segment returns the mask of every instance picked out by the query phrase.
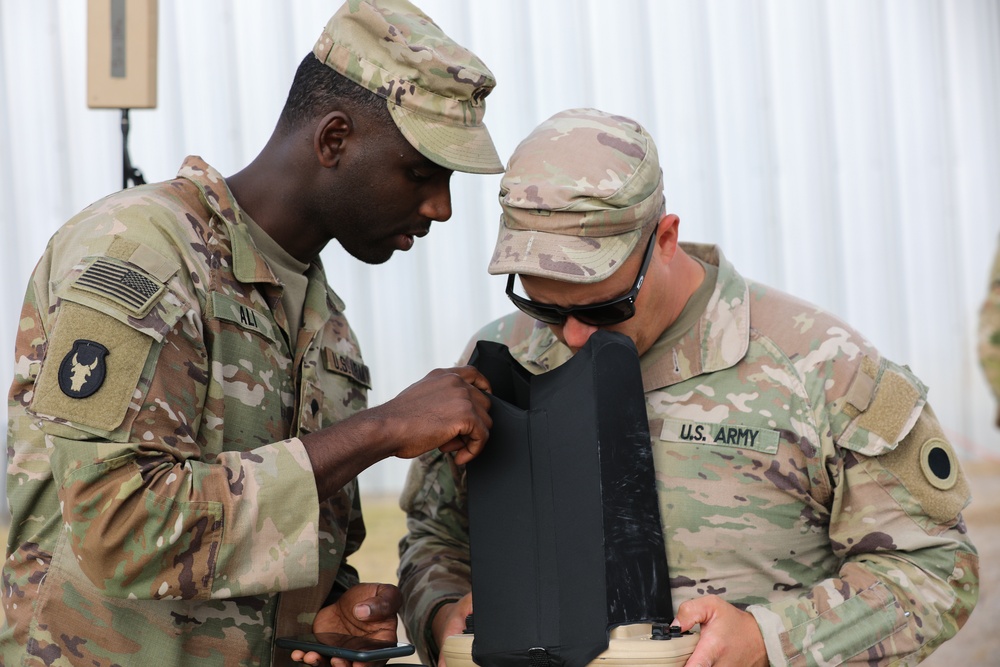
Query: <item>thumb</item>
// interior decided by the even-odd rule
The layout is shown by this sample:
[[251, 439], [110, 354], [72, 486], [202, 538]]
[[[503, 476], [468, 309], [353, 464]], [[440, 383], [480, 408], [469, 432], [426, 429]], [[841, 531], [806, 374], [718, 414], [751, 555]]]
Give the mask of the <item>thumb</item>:
[[680, 626], [682, 631], [689, 631], [696, 625], [704, 625], [712, 620], [718, 607], [720, 598], [710, 595], [688, 600], [680, 604], [677, 609], [677, 613], [672, 625]]
[[401, 605], [401, 597], [397, 587], [387, 584], [378, 584], [374, 595], [355, 604], [352, 611], [356, 619], [367, 622], [388, 620], [395, 617]]

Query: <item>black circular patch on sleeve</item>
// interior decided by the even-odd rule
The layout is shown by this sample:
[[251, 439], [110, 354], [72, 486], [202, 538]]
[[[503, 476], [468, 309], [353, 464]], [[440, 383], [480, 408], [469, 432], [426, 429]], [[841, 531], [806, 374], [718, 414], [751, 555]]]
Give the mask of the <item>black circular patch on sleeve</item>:
[[944, 439], [934, 437], [924, 442], [920, 450], [920, 465], [926, 479], [934, 488], [944, 491], [951, 489], [957, 483], [959, 475], [959, 467], [954, 451]]
[[63, 393], [72, 398], [85, 398], [94, 394], [103, 384], [106, 374], [106, 365], [105, 358], [110, 352], [105, 346], [89, 340], [79, 339], [74, 342], [72, 349], [64, 357], [59, 367], [58, 380], [59, 386]]
[[938, 446], [930, 449], [927, 456], [928, 465], [932, 473], [940, 480], [946, 480], [951, 476], [952, 466], [950, 457], [947, 451]]

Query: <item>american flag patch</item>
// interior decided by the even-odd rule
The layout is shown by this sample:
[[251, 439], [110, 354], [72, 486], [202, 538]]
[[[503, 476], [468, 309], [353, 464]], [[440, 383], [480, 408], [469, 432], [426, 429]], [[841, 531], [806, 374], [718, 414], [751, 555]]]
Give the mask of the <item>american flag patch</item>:
[[80, 274], [74, 284], [74, 288], [98, 295], [124, 307], [137, 316], [144, 316], [157, 298], [165, 289], [164, 285], [152, 279], [140, 269], [106, 258], [98, 258]]

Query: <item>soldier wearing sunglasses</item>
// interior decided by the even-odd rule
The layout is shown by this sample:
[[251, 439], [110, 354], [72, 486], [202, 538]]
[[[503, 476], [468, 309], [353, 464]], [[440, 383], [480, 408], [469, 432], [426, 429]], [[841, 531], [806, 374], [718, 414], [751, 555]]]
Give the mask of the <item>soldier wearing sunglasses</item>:
[[[700, 641], [688, 664], [730, 666], [864, 663], [878, 665], [917, 663], [960, 629], [978, 599], [978, 560], [960, 515], [970, 495], [954, 452], [927, 401], [927, 388], [905, 367], [886, 359], [855, 329], [819, 308], [741, 276], [716, 246], [679, 242], [679, 216], [667, 214], [657, 150], [649, 134], [636, 121], [590, 109], [560, 112], [537, 127], [515, 150], [501, 183], [502, 221], [489, 273], [508, 274], [507, 294], [519, 310], [483, 328], [475, 338], [499, 341], [528, 369], [539, 374], [566, 362], [598, 328], [622, 332], [635, 341], [640, 357], [676, 621], [685, 631], [700, 623]], [[408, 534], [401, 543], [400, 583], [408, 634], [433, 665], [445, 636], [461, 632], [472, 606], [463, 468], [450, 455], [432, 451], [414, 462], [401, 503], [408, 514]]]

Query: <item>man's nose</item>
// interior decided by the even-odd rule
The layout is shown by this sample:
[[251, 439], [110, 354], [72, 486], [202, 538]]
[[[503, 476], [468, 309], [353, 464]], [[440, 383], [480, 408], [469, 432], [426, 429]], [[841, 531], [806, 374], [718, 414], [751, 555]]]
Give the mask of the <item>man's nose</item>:
[[575, 351], [583, 347], [589, 339], [591, 335], [597, 331], [598, 327], [584, 323], [570, 315], [563, 326], [563, 336], [566, 345]]
[[420, 214], [431, 220], [444, 222], [449, 219], [452, 214], [450, 191], [450, 179], [441, 179], [441, 182], [434, 187], [422, 204], [420, 208]]

